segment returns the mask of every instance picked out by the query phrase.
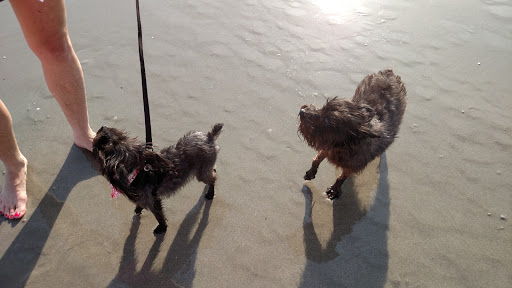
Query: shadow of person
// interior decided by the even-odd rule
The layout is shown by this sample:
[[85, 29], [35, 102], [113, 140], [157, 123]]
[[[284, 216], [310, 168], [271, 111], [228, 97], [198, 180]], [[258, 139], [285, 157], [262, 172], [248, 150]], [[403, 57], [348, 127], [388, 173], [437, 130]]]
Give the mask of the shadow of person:
[[367, 193], [368, 187], [362, 188], [355, 184], [354, 179], [349, 179], [343, 184], [343, 195], [332, 203], [332, 231], [324, 246], [315, 228], [314, 214], [313, 209], [314, 205], [313, 196], [320, 193], [313, 193], [309, 187], [304, 185], [302, 189], [305, 199], [305, 212], [303, 226], [304, 233], [303, 237], [305, 253], [307, 260], [301, 279], [300, 287], [383, 287], [385, 283], [388, 267], [387, 232], [389, 221], [389, 189], [386, 156], [382, 154], [379, 165], [379, 174], [375, 173], [378, 180], [377, 191], [373, 203], [368, 209], [360, 197], [360, 193]]
[[[118, 272], [108, 287], [123, 287], [127, 286], [136, 287], [191, 287], [195, 276], [195, 262], [200, 241], [208, 223], [210, 208], [213, 202], [203, 199], [204, 192], [197, 203], [187, 214], [177, 230], [176, 235], [168, 251], [161, 269], [157, 271], [152, 270], [152, 266], [160, 251], [162, 243], [164, 239], [164, 235], [157, 235], [153, 244], [139, 272], [137, 272], [137, 262], [135, 245], [137, 233], [140, 223], [140, 216], [134, 216], [130, 233], [125, 242], [123, 254]], [[198, 225], [192, 237], [191, 235], [196, 224]], [[197, 224], [200, 214], [202, 216]]]
[[[97, 171], [92, 168], [90, 162], [86, 160], [89, 156], [90, 152], [79, 148], [73, 144], [65, 161], [58, 174], [52, 183], [49, 190], [45, 193], [40, 202], [17, 236], [0, 259], [0, 278], [3, 287], [24, 287], [38, 261], [44, 247], [66, 200], [73, 188], [80, 182], [91, 178], [97, 175]], [[38, 191], [32, 191], [34, 194]]]

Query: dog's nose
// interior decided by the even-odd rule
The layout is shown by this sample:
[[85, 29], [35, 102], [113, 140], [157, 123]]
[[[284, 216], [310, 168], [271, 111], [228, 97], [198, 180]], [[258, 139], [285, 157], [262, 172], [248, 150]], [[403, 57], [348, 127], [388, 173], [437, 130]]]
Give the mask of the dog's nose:
[[301, 116], [303, 116], [305, 114], [306, 110], [303, 108], [301, 108], [299, 114]]
[[99, 132], [103, 131], [106, 127], [107, 126], [101, 126], [101, 127], [98, 132]]

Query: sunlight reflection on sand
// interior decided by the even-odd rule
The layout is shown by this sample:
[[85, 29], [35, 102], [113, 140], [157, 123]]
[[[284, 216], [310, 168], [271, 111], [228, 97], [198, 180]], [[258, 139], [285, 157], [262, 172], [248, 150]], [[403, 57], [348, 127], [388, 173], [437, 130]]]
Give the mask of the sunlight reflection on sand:
[[329, 15], [329, 19], [334, 23], [339, 24], [347, 21], [353, 18], [357, 15], [362, 16], [366, 15], [366, 10], [362, 5], [360, 0], [350, 0], [346, 1], [334, 0], [313, 0], [313, 4], [314, 4], [320, 8], [322, 14]]

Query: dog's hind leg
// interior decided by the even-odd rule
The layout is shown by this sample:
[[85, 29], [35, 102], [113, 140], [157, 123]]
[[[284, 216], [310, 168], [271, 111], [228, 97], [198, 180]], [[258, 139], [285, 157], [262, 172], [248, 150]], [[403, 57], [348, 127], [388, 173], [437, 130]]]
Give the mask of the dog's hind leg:
[[207, 193], [205, 194], [205, 198], [208, 200], [212, 200], [214, 197], [215, 192], [214, 189], [215, 184], [216, 180], [216, 175], [215, 171], [212, 171], [211, 176], [208, 181], [207, 183], [209, 187]]
[[154, 230], [153, 232], [154, 234], [158, 234], [165, 233], [167, 229], [167, 226], [165, 217], [162, 210], [162, 206], [161, 199], [158, 198], [154, 200], [154, 205], [148, 209], [152, 212], [159, 224]]
[[311, 180], [315, 178], [318, 168], [321, 162], [326, 158], [327, 154], [328, 153], [324, 151], [320, 151], [315, 157], [312, 162], [312, 166], [311, 166], [310, 170], [307, 171], [304, 177], [304, 180]]
[[205, 195], [204, 195], [207, 200], [209, 200], [213, 199], [215, 193], [214, 188], [216, 180], [216, 172], [215, 168], [211, 167], [200, 169], [202, 170], [198, 171], [197, 176], [198, 180], [208, 185], [208, 190]]
[[208, 184], [209, 186], [209, 188], [206, 194], [205, 193], [205, 198], [208, 200], [212, 200], [214, 197], [215, 192], [214, 191], [214, 185], [215, 181], [211, 182], [213, 183]]

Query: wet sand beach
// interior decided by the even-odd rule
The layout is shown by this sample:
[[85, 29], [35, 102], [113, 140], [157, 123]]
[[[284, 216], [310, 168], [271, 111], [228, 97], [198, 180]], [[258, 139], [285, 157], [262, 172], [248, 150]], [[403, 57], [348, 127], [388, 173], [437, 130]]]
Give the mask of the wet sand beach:
[[[202, 1], [140, 1], [153, 140], [160, 149], [173, 143], [190, 130], [206, 131], [217, 122], [226, 123], [217, 142], [221, 149], [217, 163], [218, 179], [214, 201], [203, 201], [204, 185], [194, 180], [176, 195], [163, 201], [169, 227], [164, 237], [152, 235], [157, 220], [145, 210], [141, 217], [133, 216], [134, 205], [125, 198], [111, 199], [109, 184], [96, 170], [89, 154], [74, 146], [72, 132], [61, 110], [46, 87], [39, 61], [28, 48], [10, 5], [5, 1], [0, 4], [0, 97], [10, 110], [20, 150], [28, 159], [28, 211], [22, 221], [0, 220], [0, 287], [512, 287], [512, 279], [512, 35], [512, 4], [508, 1], [373, 1], [284, 0]], [[357, 85], [366, 75], [389, 67], [400, 75], [408, 90], [408, 103], [398, 138], [382, 156], [374, 160], [361, 174], [345, 182], [340, 200], [327, 201], [325, 192], [341, 171], [325, 161], [313, 181], [302, 180], [315, 153], [297, 134], [298, 111], [303, 104], [323, 105], [328, 97], [351, 98]], [[121, 128], [143, 141], [145, 133], [138, 53], [135, 3], [119, 0], [66, 1], [70, 36], [83, 69], [87, 90], [90, 121], [93, 131], [104, 125]]]

